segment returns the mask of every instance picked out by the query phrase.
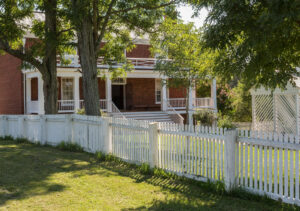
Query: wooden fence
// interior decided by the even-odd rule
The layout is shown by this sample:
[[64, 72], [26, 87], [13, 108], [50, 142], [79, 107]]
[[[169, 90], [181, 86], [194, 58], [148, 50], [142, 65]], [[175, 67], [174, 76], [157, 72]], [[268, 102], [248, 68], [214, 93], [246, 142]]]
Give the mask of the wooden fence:
[[285, 202], [300, 205], [299, 194], [299, 155], [300, 145], [298, 136], [242, 130], [228, 130], [200, 126], [190, 127], [177, 124], [161, 123], [152, 123], [145, 121], [95, 117], [76, 115], [47, 115], [39, 116], [7, 115], [0, 117], [0, 137], [10, 135], [16, 138], [26, 138], [35, 143], [56, 145], [63, 141], [76, 143], [83, 147], [85, 151], [93, 153], [99, 151], [112, 154], [128, 162], [140, 164], [147, 163], [152, 167], [158, 167], [178, 175], [202, 181], [220, 181], [224, 182], [226, 190], [230, 190], [234, 188], [239, 187], [251, 192], [268, 196], [276, 200], [280, 199]]

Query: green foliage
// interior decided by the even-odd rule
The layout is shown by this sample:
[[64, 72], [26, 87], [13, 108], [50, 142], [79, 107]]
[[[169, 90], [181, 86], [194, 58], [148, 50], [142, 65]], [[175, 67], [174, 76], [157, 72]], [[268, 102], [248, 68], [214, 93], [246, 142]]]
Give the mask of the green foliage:
[[77, 152], [82, 152], [84, 151], [82, 147], [79, 145], [75, 143], [72, 143], [63, 141], [59, 143], [56, 147], [57, 148], [64, 151]]
[[231, 103], [232, 109], [232, 113], [233, 121], [242, 122], [251, 122], [252, 113], [251, 96], [249, 89], [246, 85], [245, 83], [239, 82], [237, 86], [232, 89], [229, 95]]
[[200, 81], [207, 78], [214, 63], [214, 52], [203, 48], [203, 44], [201, 32], [200, 30], [196, 29], [192, 23], [186, 24], [179, 20], [174, 20], [167, 18], [159, 27], [158, 33], [153, 34], [151, 38], [152, 52], [154, 55], [158, 55], [155, 69], [172, 80], [165, 81], [170, 86], [189, 88], [190, 86], [194, 86]]
[[232, 122], [231, 118], [228, 116], [222, 116], [218, 118], [218, 127], [220, 128], [235, 129], [236, 127]]
[[10, 140], [11, 141], [15, 139], [11, 136], [3, 136], [5, 137], [0, 137], [0, 140], [7, 141], [5, 140]]
[[296, 68], [300, 66], [300, 38], [299, 34], [300, 30], [300, 1], [291, 0], [285, 1], [280, 0], [276, 1], [233, 1], [231, 0], [217, 1], [206, 0], [198, 1], [191, 0], [195, 7], [201, 8], [208, 7], [209, 11], [204, 30], [204, 37], [206, 46], [220, 51], [214, 71], [226, 77], [232, 78], [237, 76], [244, 79], [249, 86], [262, 84], [269, 87], [274, 88], [278, 85], [285, 87], [286, 83], [296, 75], [298, 75]]
[[205, 126], [212, 126], [217, 117], [216, 118], [216, 114], [212, 111], [204, 110], [197, 110], [193, 116], [194, 121], [195, 121], [197, 125], [198, 123]]
[[153, 175], [153, 170], [151, 169], [149, 164], [145, 163], [143, 163], [140, 167], [139, 165], [139, 169], [142, 174], [147, 175]]
[[[85, 109], [84, 108], [82, 109], [78, 109], [76, 112], [76, 114], [83, 115], [85, 115]], [[107, 115], [107, 113], [103, 112], [100, 108], [100, 113], [102, 117], [108, 116]]]
[[18, 143], [28, 143], [29, 142], [28, 139], [24, 138], [17, 138], [14, 140]]
[[102, 152], [97, 152], [96, 151], [95, 156], [98, 162], [99, 160], [101, 162], [106, 160], [106, 155]]

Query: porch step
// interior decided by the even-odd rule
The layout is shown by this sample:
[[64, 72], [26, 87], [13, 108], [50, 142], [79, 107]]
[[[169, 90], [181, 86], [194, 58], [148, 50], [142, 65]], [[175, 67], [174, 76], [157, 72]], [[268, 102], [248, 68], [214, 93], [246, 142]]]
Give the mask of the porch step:
[[170, 115], [168, 113], [164, 112], [123, 112], [123, 115], [128, 119], [142, 120], [160, 122], [167, 122], [174, 123], [170, 117]]

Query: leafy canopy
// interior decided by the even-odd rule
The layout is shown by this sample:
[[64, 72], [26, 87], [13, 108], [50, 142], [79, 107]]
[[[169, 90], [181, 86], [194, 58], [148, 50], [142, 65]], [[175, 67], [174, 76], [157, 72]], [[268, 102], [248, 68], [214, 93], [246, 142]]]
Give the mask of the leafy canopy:
[[245, 79], [245, 82], [251, 85], [264, 85], [273, 88], [278, 85], [283, 86], [297, 74], [297, 69], [300, 65], [300, 1], [294, 0], [272, 0], [268, 1], [260, 0], [256, 1], [224, 0], [191, 0], [190, 2], [198, 9], [206, 7], [209, 11], [206, 21], [204, 37], [207, 46], [216, 49], [220, 51], [217, 62], [216, 71], [228, 77], [233, 76]]
[[[6, 1], [0, 1], [0, 50], [4, 50], [9, 53], [20, 58], [29, 63], [23, 63], [26, 65], [38, 67], [43, 65], [42, 62], [46, 60], [49, 55], [46, 55], [46, 43], [51, 43], [57, 50], [57, 54], [63, 56], [65, 52], [74, 52], [73, 46], [69, 45], [69, 40], [74, 37], [74, 32], [70, 29], [70, 25], [66, 18], [66, 17], [62, 8], [62, 2], [59, 0], [55, 1], [55, 7], [56, 29], [57, 29], [55, 33], [46, 30], [45, 25], [45, 15], [41, 12], [45, 12], [46, 8], [50, 6], [50, 1], [44, 0], [34, 0], [30, 1], [22, 0], [8, 0]], [[29, 34], [32, 34], [28, 37], [36, 37], [29, 41], [30, 49], [28, 45], [24, 54], [23, 46], [23, 37]], [[42, 60], [37, 60], [38, 58]]]
[[[115, 0], [107, 0], [103, 1], [95, 0], [90, 1], [82, 0], [75, 0], [69, 1], [65, 0], [65, 7], [68, 11], [66, 12], [72, 24], [77, 31], [81, 30], [83, 26], [90, 27], [93, 32], [92, 38], [90, 40], [92, 46], [94, 46], [95, 56], [103, 58], [99, 62], [109, 65], [109, 70], [115, 75], [122, 74], [124, 70], [129, 71], [133, 69], [133, 66], [126, 60], [126, 56], [123, 50], [130, 51], [135, 47], [134, 40], [139, 37], [147, 36], [148, 33], [153, 33], [156, 29], [158, 24], [162, 21], [164, 16], [176, 17], [177, 13], [175, 9], [178, 0], [139, 0], [135, 1]], [[115, 69], [114, 67], [116, 63], [123, 64], [121, 68]]]
[[205, 79], [209, 75], [214, 62], [214, 52], [203, 48], [203, 42], [201, 32], [198, 28], [197, 30], [192, 23], [186, 24], [179, 20], [166, 19], [159, 27], [159, 32], [155, 34], [151, 37], [152, 52], [157, 58], [156, 70], [160, 71], [161, 74], [173, 80], [168, 80], [169, 86], [182, 87], [187, 88], [191, 86], [195, 86], [199, 79]]

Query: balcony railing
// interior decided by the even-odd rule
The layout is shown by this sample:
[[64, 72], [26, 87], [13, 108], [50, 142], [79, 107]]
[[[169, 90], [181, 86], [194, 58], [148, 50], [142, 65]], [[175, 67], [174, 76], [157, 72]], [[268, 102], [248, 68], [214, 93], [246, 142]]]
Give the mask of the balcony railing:
[[[133, 66], [137, 69], [153, 69], [156, 63], [156, 59], [154, 58], [127, 58], [127, 61], [132, 63]], [[57, 65], [60, 67], [80, 67], [80, 60], [78, 55], [65, 55], [64, 57], [67, 62], [65, 63], [63, 63], [61, 58], [60, 57], [59, 55], [57, 58]], [[102, 68], [106, 68], [110, 67], [108, 65], [103, 63], [103, 58], [98, 58], [97, 61], [97, 66]], [[122, 66], [123, 64], [115, 62], [116, 63], [112, 62], [112, 67], [115, 68]]]

